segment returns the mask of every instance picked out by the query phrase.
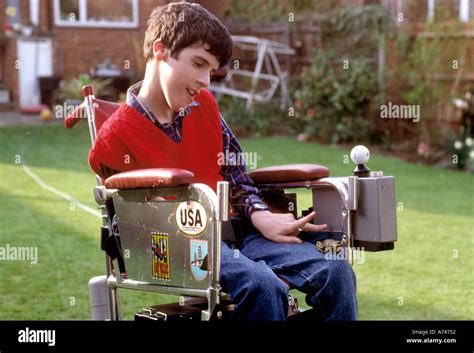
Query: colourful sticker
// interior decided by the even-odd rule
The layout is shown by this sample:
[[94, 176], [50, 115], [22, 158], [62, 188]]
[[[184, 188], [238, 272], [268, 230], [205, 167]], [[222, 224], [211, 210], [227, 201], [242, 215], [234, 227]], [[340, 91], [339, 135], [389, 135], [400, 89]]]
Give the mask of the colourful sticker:
[[166, 280], [170, 280], [171, 278], [170, 260], [169, 239], [168, 234], [162, 233], [151, 233], [152, 259], [152, 274], [154, 278]]
[[196, 201], [187, 201], [179, 203], [177, 207], [175, 213], [175, 218], [178, 229], [185, 235], [191, 237], [200, 237], [205, 230], [207, 226], [208, 219], [207, 218], [207, 213], [203, 205]]
[[208, 271], [208, 241], [204, 240], [190, 239], [190, 261], [191, 271], [194, 278], [198, 281], [203, 281], [207, 277]]

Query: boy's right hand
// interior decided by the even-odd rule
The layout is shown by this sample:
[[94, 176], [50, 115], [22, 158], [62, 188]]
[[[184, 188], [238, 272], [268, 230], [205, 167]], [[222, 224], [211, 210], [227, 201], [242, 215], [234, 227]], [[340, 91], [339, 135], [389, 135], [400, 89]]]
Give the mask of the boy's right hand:
[[297, 244], [302, 243], [302, 240], [297, 237], [301, 231], [316, 232], [320, 232], [325, 230], [327, 226], [326, 224], [320, 225], [316, 225], [308, 222], [314, 219], [316, 214], [314, 211], [296, 221], [292, 213], [283, 214], [279, 213], [273, 213], [269, 211], [257, 211], [252, 214], [251, 219], [253, 224], [261, 233], [264, 237], [275, 242], [284, 243], [293, 243]]

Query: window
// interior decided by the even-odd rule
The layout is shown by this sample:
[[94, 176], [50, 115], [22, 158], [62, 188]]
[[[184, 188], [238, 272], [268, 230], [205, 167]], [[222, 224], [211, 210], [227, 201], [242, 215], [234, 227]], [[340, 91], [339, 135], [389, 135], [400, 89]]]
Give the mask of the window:
[[98, 27], [121, 28], [134, 28], [138, 27], [138, 0], [116, 0], [112, 1], [108, 0], [55, 0], [55, 25], [66, 27]]
[[385, 0], [389, 7], [392, 15], [397, 16], [401, 13], [403, 14], [403, 20], [409, 23], [420, 22], [447, 22], [456, 21], [465, 22], [474, 21], [474, 0], [392, 0]]
[[439, 22], [457, 20], [461, 22], [467, 22], [473, 20], [473, 12], [474, 0], [428, 0], [428, 21], [434, 21]]
[[60, 20], [63, 21], [72, 21], [79, 20], [79, 0], [61, 0], [59, 1], [60, 13]]

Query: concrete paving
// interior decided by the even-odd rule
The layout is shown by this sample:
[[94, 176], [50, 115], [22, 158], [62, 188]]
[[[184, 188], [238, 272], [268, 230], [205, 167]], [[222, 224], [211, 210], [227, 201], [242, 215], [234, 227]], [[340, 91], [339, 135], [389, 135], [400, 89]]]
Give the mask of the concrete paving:
[[41, 125], [52, 124], [62, 124], [63, 120], [58, 119], [54, 119], [49, 121], [44, 121], [41, 119], [39, 114], [23, 114], [19, 112], [15, 111], [0, 111], [0, 127], [9, 126]]

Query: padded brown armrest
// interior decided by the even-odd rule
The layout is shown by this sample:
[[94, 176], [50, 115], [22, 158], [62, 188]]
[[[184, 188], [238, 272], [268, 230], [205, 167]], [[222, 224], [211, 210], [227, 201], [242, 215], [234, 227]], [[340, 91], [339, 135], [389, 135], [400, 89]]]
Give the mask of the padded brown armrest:
[[168, 187], [173, 187], [193, 183], [194, 181], [194, 174], [188, 170], [172, 168], [155, 168], [151, 169], [143, 169], [119, 173], [110, 177], [105, 180], [105, 187], [108, 189], [134, 189], [145, 188]]
[[309, 181], [330, 176], [329, 175], [329, 169], [323, 166], [312, 164], [291, 164], [287, 165], [275, 166], [256, 169], [248, 174], [256, 184], [261, 184], [293, 182]]

